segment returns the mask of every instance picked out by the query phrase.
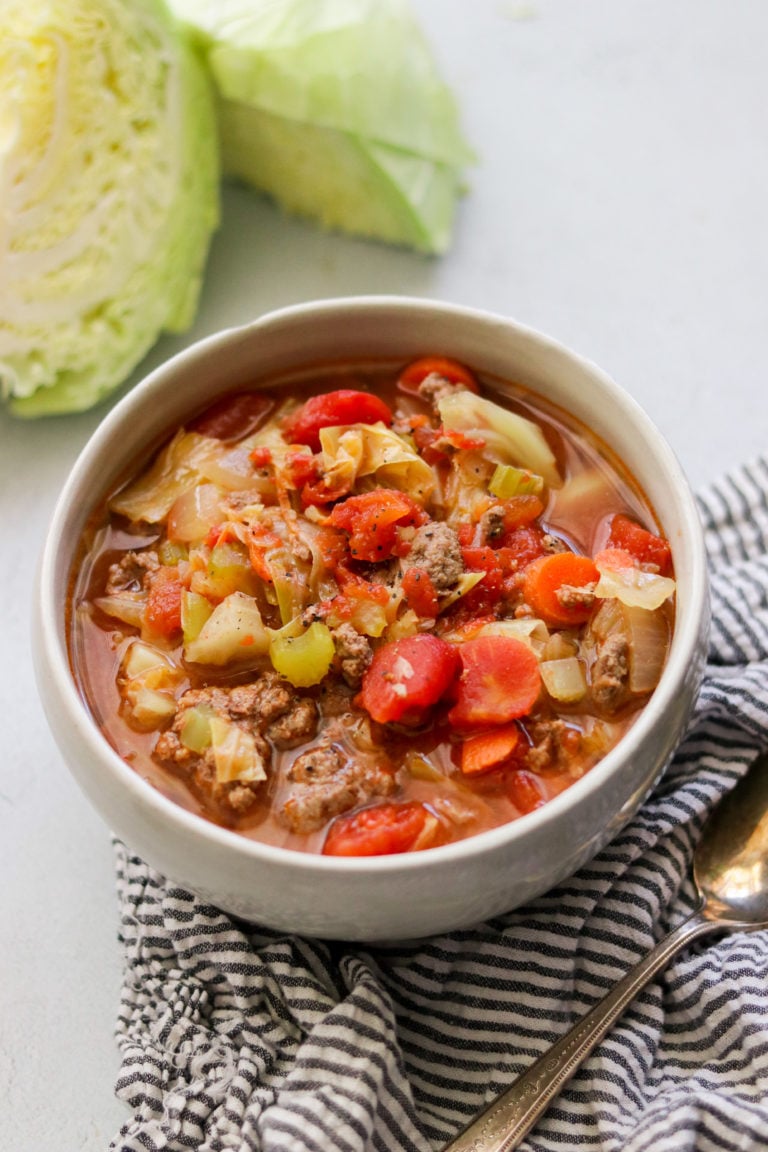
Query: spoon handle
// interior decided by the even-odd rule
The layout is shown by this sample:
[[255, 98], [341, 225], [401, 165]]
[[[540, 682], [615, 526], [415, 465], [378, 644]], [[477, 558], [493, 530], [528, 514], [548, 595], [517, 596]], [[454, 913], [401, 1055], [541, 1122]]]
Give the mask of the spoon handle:
[[678, 951], [695, 938], [724, 926], [707, 919], [698, 910], [670, 933], [639, 963], [626, 975], [616, 987], [557, 1042], [443, 1149], [443, 1152], [511, 1152], [530, 1130], [544, 1111], [641, 989]]

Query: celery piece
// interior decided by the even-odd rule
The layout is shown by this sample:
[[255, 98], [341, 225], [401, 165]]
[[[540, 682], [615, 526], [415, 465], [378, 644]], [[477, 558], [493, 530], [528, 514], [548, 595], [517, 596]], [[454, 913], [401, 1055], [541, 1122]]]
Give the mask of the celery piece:
[[197, 639], [203, 627], [213, 612], [213, 606], [205, 596], [195, 592], [184, 590], [182, 594], [181, 605], [181, 618], [183, 634], [183, 638], [185, 645]]
[[206, 584], [206, 592], [218, 599], [223, 599], [237, 590], [252, 596], [255, 590], [256, 579], [244, 546], [235, 542], [228, 541], [217, 544], [212, 550], [208, 565]]
[[211, 745], [212, 740], [210, 722], [215, 714], [213, 710], [203, 705], [187, 708], [183, 715], [179, 734], [182, 744], [194, 753], [201, 754]]
[[170, 566], [175, 566], [188, 559], [188, 549], [184, 543], [164, 539], [158, 549], [158, 558], [163, 565]]
[[315, 622], [301, 635], [294, 637], [275, 635], [270, 645], [269, 654], [274, 668], [295, 687], [308, 687], [319, 683], [329, 670], [335, 654], [335, 645], [329, 628], [321, 622]]
[[214, 715], [209, 720], [211, 743], [216, 770], [217, 783], [227, 783], [238, 781], [249, 783], [259, 782], [267, 778], [262, 756], [257, 749], [253, 735], [230, 720]]
[[544, 486], [544, 482], [542, 477], [525, 469], [518, 468], [513, 465], [498, 464], [489, 484], [490, 493], [500, 499], [506, 500], [519, 495], [540, 494]]

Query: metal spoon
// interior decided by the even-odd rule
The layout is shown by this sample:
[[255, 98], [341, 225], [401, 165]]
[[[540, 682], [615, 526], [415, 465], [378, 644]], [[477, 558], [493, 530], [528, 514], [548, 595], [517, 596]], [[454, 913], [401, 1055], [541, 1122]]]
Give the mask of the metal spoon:
[[445, 1147], [443, 1152], [511, 1152], [534, 1126], [538, 1119], [640, 990], [680, 950], [701, 935], [717, 931], [753, 931], [768, 927], [768, 755], [762, 754], [729, 795], [719, 803], [706, 822], [694, 856], [693, 876], [700, 898], [698, 907], [684, 922], [671, 932], [600, 1002], [540, 1058], [518, 1080]]

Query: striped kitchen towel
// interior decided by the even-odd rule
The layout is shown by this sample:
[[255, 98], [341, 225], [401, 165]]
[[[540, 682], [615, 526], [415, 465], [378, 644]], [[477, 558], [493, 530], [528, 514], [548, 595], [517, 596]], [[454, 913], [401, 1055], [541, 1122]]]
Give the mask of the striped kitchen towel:
[[[133, 1113], [111, 1146], [120, 1152], [266, 1150], [363, 1152], [438, 1149], [616, 983], [666, 932], [692, 910], [694, 895], [689, 875], [692, 853], [706, 814], [768, 744], [768, 460], [758, 460], [715, 483], [699, 500], [712, 564], [714, 622], [707, 675], [688, 735], [657, 789], [622, 834], [572, 878], [533, 903], [481, 925], [421, 942], [369, 948], [322, 943], [246, 926], [171, 884], [116, 845], [126, 983], [116, 1032], [123, 1062], [116, 1091]], [[583, 1147], [609, 1152], [768, 1148], [768, 931], [698, 941], [644, 990], [521, 1146], [539, 1151]]]

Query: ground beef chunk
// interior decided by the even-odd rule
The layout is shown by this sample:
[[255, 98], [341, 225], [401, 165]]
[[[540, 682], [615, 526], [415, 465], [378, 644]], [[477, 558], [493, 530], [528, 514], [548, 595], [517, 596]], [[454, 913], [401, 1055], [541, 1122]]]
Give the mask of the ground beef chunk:
[[481, 515], [480, 522], [480, 528], [483, 541], [487, 543], [498, 539], [504, 534], [505, 528], [505, 513], [503, 505], [494, 505]]
[[595, 583], [590, 583], [582, 586], [561, 585], [556, 592], [556, 598], [563, 607], [584, 607], [591, 608], [595, 601]]
[[281, 748], [292, 748], [316, 736], [318, 717], [317, 707], [312, 699], [299, 697], [290, 686], [275, 673], [267, 672], [252, 683], [229, 688], [214, 686], [188, 690], [179, 698], [176, 715], [170, 728], [159, 736], [155, 746], [155, 756], [162, 762], [175, 766], [189, 775], [197, 788], [217, 802], [241, 814], [256, 801], [262, 782], [236, 781], [223, 783], [217, 782], [214, 758], [210, 748], [200, 753], [188, 749], [181, 739], [186, 713], [190, 708], [203, 706], [222, 718], [232, 721], [251, 735], [268, 775], [271, 756], [271, 744]]
[[372, 648], [368, 638], [358, 633], [352, 625], [346, 623], [341, 625], [333, 631], [333, 636], [336, 647], [336, 655], [342, 675], [346, 684], [353, 689], [359, 687], [362, 678], [372, 659]]
[[614, 711], [625, 702], [628, 694], [629, 662], [629, 644], [626, 636], [622, 633], [615, 633], [610, 635], [598, 646], [596, 659], [592, 667], [591, 678], [592, 698], [597, 705], [607, 711]]
[[452, 588], [458, 581], [464, 570], [461, 548], [457, 533], [447, 524], [437, 521], [431, 521], [418, 529], [413, 537], [410, 550], [402, 562], [404, 569], [416, 567], [426, 570], [437, 592], [444, 592]]
[[570, 754], [579, 735], [561, 719], [547, 719], [534, 722], [527, 731], [532, 743], [525, 756], [526, 766], [533, 771], [538, 772], [567, 767]]
[[465, 385], [452, 382], [438, 373], [434, 372], [426, 376], [418, 388], [419, 395], [433, 406], [434, 410], [439, 413], [438, 407], [440, 400], [457, 392], [466, 390]]
[[109, 567], [105, 590], [105, 595], [112, 595], [126, 591], [139, 591], [143, 589], [146, 577], [157, 570], [161, 566], [157, 554], [154, 550], [149, 549], [141, 552], [128, 551], [120, 560]]
[[318, 695], [320, 709], [326, 723], [331, 718], [342, 718], [342, 722], [346, 723], [351, 710], [354, 693], [342, 680], [331, 677], [327, 677], [320, 685]]
[[313, 700], [306, 698], [296, 700], [285, 714], [273, 721], [266, 729], [266, 735], [278, 747], [288, 749], [305, 742], [316, 734], [318, 718], [317, 708]]
[[289, 748], [313, 738], [316, 733], [318, 717], [316, 705], [311, 698], [299, 696], [291, 686], [274, 671], [265, 673], [251, 684], [237, 686], [229, 691], [228, 711], [233, 718], [243, 717], [253, 722], [268, 739], [282, 748]]
[[397, 785], [393, 773], [372, 756], [355, 755], [351, 758], [337, 745], [326, 741], [297, 756], [286, 775], [291, 787], [281, 810], [281, 820], [294, 833], [303, 834], [320, 829], [327, 821], [344, 812], [364, 804], [377, 797], [391, 795]]
[[550, 533], [546, 533], [542, 536], [541, 545], [545, 552], [549, 554], [562, 553], [570, 550], [565, 542], [558, 537]]

